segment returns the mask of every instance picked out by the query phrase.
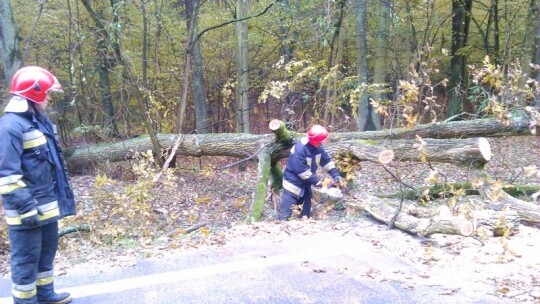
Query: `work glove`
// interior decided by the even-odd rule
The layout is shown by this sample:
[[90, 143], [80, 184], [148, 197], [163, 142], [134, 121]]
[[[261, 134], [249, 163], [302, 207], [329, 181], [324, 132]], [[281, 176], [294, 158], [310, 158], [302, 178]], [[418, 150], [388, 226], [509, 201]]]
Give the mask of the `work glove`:
[[30, 227], [37, 227], [39, 223], [38, 211], [35, 208], [35, 213], [33, 213], [33, 215], [23, 218], [21, 218], [21, 222], [23, 226]]
[[318, 181], [314, 186], [316, 188], [317, 188], [321, 189], [323, 186], [323, 185], [322, 181]]
[[42, 213], [37, 209], [37, 203], [35, 202], [30, 202], [30, 203], [23, 207], [18, 210], [20, 215], [21, 215], [21, 223], [23, 226], [30, 227], [34, 227], [38, 226], [39, 222], [39, 217], [38, 215]]

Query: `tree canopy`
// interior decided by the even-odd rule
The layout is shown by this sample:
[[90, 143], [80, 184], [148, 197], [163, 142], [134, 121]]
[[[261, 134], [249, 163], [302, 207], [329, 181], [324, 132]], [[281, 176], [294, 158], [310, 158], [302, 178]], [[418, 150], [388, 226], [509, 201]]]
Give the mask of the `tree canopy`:
[[[2, 103], [6, 102], [10, 75], [21, 65], [39, 65], [51, 70], [61, 81], [67, 94], [55, 98], [56, 120], [66, 141], [78, 139], [95, 142], [147, 133], [174, 131], [179, 119], [183, 87], [189, 84], [183, 132], [264, 132], [268, 118], [284, 118], [290, 128], [303, 131], [314, 122], [325, 124], [334, 130], [365, 130], [365, 116], [359, 125], [359, 116], [370, 110], [371, 128], [404, 126], [444, 119], [454, 115], [482, 115], [493, 109], [492, 98], [499, 93], [501, 108], [538, 103], [538, 86], [532, 81], [538, 73], [540, 20], [537, 1], [521, 0], [500, 2], [491, 0], [393, 1], [303, 1], [287, 0], [243, 1], [241, 15], [234, 1], [171, 1], [145, 0], [96, 2], [85, 0], [12, 1], [2, 0], [0, 25], [2, 38], [2, 65], [4, 72], [0, 77]], [[188, 29], [192, 15], [197, 18], [190, 39]], [[365, 46], [359, 46], [360, 33], [365, 33]], [[365, 22], [356, 23], [360, 13], [365, 14]], [[247, 33], [241, 33], [239, 24], [245, 24]], [[513, 91], [515, 100], [504, 104]], [[239, 122], [250, 128], [238, 128]], [[505, 93], [501, 88], [508, 84]]]

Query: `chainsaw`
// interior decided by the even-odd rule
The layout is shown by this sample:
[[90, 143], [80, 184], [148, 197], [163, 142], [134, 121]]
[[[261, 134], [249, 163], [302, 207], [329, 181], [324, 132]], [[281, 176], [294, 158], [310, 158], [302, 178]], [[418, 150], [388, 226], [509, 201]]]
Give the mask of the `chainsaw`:
[[331, 180], [325, 179], [322, 187], [316, 187], [312, 186], [312, 190], [314, 194], [315, 199], [320, 203], [328, 200], [336, 202], [341, 200], [343, 198], [343, 194], [341, 190], [338, 186], [340, 184], [333, 183]]
[[341, 189], [337, 187], [339, 185], [332, 182], [323, 182], [323, 187], [316, 187], [312, 186], [313, 199], [312, 204], [312, 214], [313, 218], [318, 219], [325, 218], [325, 214], [330, 210], [336, 208], [343, 200], [344, 195]]

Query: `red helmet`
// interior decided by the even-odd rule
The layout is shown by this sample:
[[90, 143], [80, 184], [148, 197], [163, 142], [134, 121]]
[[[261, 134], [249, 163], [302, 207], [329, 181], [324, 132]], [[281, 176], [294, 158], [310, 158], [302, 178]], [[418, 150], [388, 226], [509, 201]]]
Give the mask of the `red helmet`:
[[48, 91], [54, 91], [63, 92], [61, 85], [55, 76], [48, 71], [40, 67], [34, 66], [28, 66], [20, 69], [13, 75], [10, 91], [11, 94], [20, 96], [37, 103], [41, 103], [45, 102]]
[[313, 146], [317, 147], [321, 145], [324, 140], [326, 140], [329, 134], [327, 130], [327, 129], [322, 126], [318, 125], [313, 125], [309, 130], [307, 134], [308, 140]]

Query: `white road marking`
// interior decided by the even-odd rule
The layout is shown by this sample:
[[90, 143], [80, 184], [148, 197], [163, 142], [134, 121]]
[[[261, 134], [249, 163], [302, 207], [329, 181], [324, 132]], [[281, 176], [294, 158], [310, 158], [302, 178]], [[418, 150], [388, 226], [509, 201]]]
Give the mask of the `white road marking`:
[[[74, 299], [119, 292], [134, 289], [163, 284], [203, 278], [216, 275], [237, 272], [259, 269], [273, 266], [314, 260], [312, 259], [323, 258], [340, 255], [345, 255], [350, 256], [352, 252], [352, 248], [344, 248], [344, 246], [332, 246], [322, 246], [316, 250], [310, 250], [311, 248], [307, 248], [306, 252], [293, 254], [285, 254], [251, 259], [198, 267], [187, 269], [117, 280], [76, 287], [71, 287], [64, 291], [70, 292]], [[12, 303], [12, 297], [0, 298], [0, 304], [8, 304]]]

